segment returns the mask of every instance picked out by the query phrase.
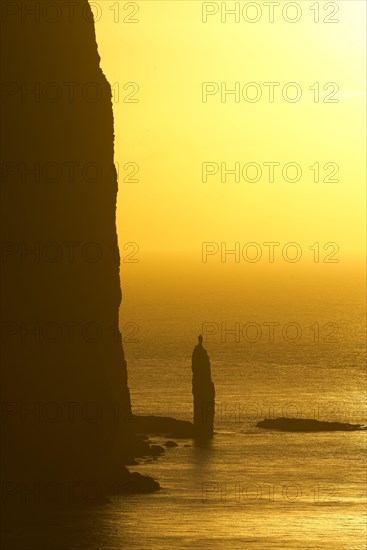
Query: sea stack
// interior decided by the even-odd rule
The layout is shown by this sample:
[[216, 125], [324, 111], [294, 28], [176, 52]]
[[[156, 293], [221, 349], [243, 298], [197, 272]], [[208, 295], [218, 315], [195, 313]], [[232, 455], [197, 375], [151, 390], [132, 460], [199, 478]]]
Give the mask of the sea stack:
[[195, 346], [192, 357], [192, 386], [194, 406], [194, 419], [195, 437], [202, 439], [213, 438], [213, 431], [215, 407], [215, 391], [214, 384], [211, 379], [211, 369], [209, 357], [202, 344], [203, 338], [199, 334], [198, 341], [198, 345]]

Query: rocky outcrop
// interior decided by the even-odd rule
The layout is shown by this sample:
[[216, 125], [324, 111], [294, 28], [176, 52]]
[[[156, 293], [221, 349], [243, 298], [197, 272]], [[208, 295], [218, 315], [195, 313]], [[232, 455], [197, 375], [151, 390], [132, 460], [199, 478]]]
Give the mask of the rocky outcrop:
[[[83, 483], [93, 482], [108, 486], [113, 480], [126, 482], [130, 475], [122, 466], [125, 445], [131, 435], [131, 409], [126, 366], [118, 325], [118, 314], [121, 297], [115, 216], [117, 187], [113, 145], [114, 135], [110, 86], [100, 68], [92, 14], [87, 0], [48, 2], [8, 2], [2, 12], [2, 54], [1, 227], [2, 293], [1, 297], [2, 365], [2, 445], [3, 481], [15, 483], [16, 487], [34, 482], [42, 484], [51, 481]], [[141, 479], [140, 490], [153, 490], [157, 487]]]
[[257, 423], [257, 427], [261, 428], [281, 431], [300, 432], [309, 432], [332, 431], [347, 431], [366, 430], [365, 426], [358, 424], [354, 424], [335, 422], [320, 421], [313, 419], [306, 419], [286, 418], [282, 417], [280, 418], [263, 420]]
[[192, 357], [192, 388], [194, 404], [194, 429], [195, 437], [201, 439], [213, 437], [214, 416], [215, 412], [215, 390], [214, 385], [211, 379], [211, 372], [210, 361], [207, 352], [203, 347], [202, 343], [203, 339], [201, 335], [198, 338], [198, 344], [194, 349]]
[[192, 438], [194, 435], [194, 425], [188, 421], [178, 420], [171, 417], [150, 416], [134, 415], [132, 417], [134, 428], [137, 434], [153, 434], [164, 435], [168, 437], [181, 438]]

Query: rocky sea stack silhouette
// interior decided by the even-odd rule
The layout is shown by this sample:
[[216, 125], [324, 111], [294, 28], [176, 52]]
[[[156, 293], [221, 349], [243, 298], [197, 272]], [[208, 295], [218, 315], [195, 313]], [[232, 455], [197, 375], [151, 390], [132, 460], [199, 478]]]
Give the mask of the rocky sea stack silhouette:
[[215, 399], [215, 389], [211, 377], [211, 369], [209, 357], [206, 350], [203, 347], [203, 338], [199, 334], [198, 341], [198, 345], [195, 346], [192, 356], [192, 387], [194, 406], [194, 433], [196, 438], [203, 439], [212, 438], [214, 433]]

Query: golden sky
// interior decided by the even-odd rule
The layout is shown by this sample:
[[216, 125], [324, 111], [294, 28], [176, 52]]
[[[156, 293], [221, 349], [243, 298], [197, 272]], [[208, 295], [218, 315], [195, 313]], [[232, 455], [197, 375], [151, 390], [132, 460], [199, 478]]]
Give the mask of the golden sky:
[[[244, 20], [242, 8], [249, 2], [239, 2], [242, 16], [237, 24], [233, 15], [221, 13], [221, 2], [202, 2], [195, 0], [117, 2], [99, 1], [96, 33], [102, 68], [114, 90], [115, 158], [120, 170], [117, 222], [120, 243], [137, 242], [141, 251], [168, 253], [173, 250], [201, 256], [202, 242], [234, 243], [297, 242], [305, 249], [315, 243], [337, 242], [345, 258], [362, 256], [364, 249], [365, 196], [365, 35], [366, 5], [364, 1], [314, 2], [303, 0], [296, 2], [301, 14], [299, 22], [291, 23], [284, 20], [297, 18], [298, 13], [283, 0], [275, 10], [273, 23], [269, 22], [269, 7], [258, 1], [260, 20], [254, 24]], [[286, 181], [282, 174], [287, 163], [295, 163], [303, 171], [299, 181]], [[222, 168], [234, 169], [236, 162], [241, 181], [228, 174], [227, 181], [221, 181]], [[138, 164], [137, 182], [122, 181], [135, 168], [127, 163]], [[284, 171], [288, 180], [298, 179], [296, 168], [292, 165]], [[211, 163], [207, 169], [217, 172], [202, 182], [203, 163]], [[203, 103], [202, 94], [204, 82], [213, 93]], [[273, 182], [269, 181], [269, 163], [276, 163]], [[269, 102], [270, 82], [275, 82], [274, 101]], [[220, 94], [237, 86], [240, 96]], [[292, 100], [296, 93], [302, 93], [298, 102], [284, 100], [283, 93]], [[249, 19], [257, 17], [253, 6], [245, 14]], [[216, 11], [203, 22], [203, 11]], [[250, 102], [256, 93], [262, 94], [258, 102]], [[247, 180], [243, 176], [243, 167], [248, 163]], [[233, 8], [236, 2], [226, 2], [227, 9]], [[320, 182], [315, 181], [318, 167]], [[315, 22], [317, 6], [319, 22]]]

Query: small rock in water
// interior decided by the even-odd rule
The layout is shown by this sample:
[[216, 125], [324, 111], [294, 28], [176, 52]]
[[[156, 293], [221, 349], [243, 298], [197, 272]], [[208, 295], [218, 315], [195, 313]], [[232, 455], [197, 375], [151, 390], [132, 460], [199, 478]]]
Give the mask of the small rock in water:
[[167, 447], [177, 447], [178, 445], [175, 441], [169, 440], [164, 444]]
[[164, 449], [162, 446], [158, 445], [151, 445], [150, 448], [150, 454], [155, 457], [156, 456], [158, 456], [164, 453]]

